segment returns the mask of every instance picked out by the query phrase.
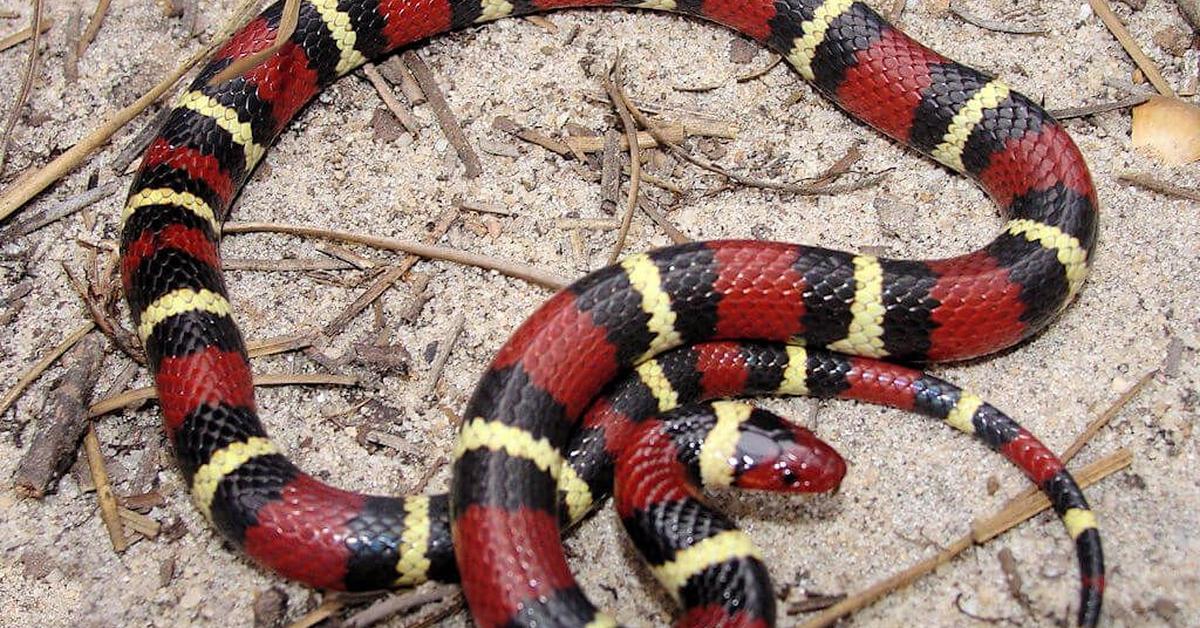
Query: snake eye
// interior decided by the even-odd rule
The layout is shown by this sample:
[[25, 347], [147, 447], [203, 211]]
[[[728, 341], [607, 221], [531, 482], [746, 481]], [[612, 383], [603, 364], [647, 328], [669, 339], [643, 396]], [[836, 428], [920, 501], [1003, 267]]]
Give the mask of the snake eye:
[[792, 486], [798, 486], [798, 478], [792, 469], [788, 467], [785, 467], [782, 472], [782, 478], [785, 485]]

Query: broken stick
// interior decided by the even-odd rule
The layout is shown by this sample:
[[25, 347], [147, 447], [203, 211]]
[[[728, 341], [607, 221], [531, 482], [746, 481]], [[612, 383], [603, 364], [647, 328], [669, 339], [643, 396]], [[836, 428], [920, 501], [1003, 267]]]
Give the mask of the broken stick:
[[79, 444], [88, 424], [88, 408], [91, 396], [98, 377], [103, 356], [103, 338], [96, 334], [91, 334], [72, 350], [67, 360], [72, 366], [52, 386], [40, 416], [41, 423], [28, 450], [19, 463], [14, 479], [14, 491], [25, 497], [40, 499], [50, 492], [75, 459]]

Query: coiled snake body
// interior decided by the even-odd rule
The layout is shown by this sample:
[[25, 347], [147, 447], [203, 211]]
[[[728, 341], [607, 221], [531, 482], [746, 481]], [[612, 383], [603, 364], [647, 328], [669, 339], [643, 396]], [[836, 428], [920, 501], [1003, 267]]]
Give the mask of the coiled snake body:
[[[244, 75], [209, 87], [208, 80], [233, 60], [271, 45], [282, 5], [274, 5], [236, 34], [203, 69], [143, 158], [121, 219], [122, 276], [129, 304], [155, 374], [165, 422], [197, 504], [219, 530], [263, 565], [316, 586], [360, 589], [458, 577], [479, 625], [607, 624], [574, 583], [559, 542], [556, 489], [564, 489], [565, 508], [584, 511], [591, 501], [569, 497], [582, 483], [598, 498], [611, 480], [564, 471], [569, 440], [595, 434], [575, 427], [602, 389], [628, 368], [678, 346], [728, 339], [769, 341], [811, 348], [790, 372], [796, 393], [839, 395], [924, 411], [976, 436], [1014, 461], [1048, 494], [1077, 546], [1082, 580], [1079, 623], [1092, 626], [1099, 617], [1104, 575], [1098, 530], [1083, 495], [1057, 458], [1027, 432], [975, 396], [884, 361], [960, 360], [1006, 348], [1040, 330], [1081, 288], [1096, 239], [1097, 200], [1084, 160], [1062, 127], [1031, 101], [1000, 82], [918, 45], [862, 3], [842, 0], [659, 0], [636, 2], [487, 0], [306, 0], [296, 32], [279, 51]], [[518, 329], [484, 374], [464, 416], [450, 498], [400, 500], [358, 495], [326, 486], [297, 470], [268, 439], [256, 413], [246, 351], [230, 312], [217, 249], [221, 221], [248, 174], [293, 115], [318, 91], [365, 60], [438, 33], [497, 18], [564, 7], [601, 4], [674, 10], [725, 24], [779, 52], [807, 80], [851, 115], [979, 182], [1009, 218], [999, 236], [981, 250], [941, 261], [903, 261], [772, 242], [725, 241], [690, 244], [632, 256], [619, 265], [596, 271], [553, 297]], [[772, 390], [749, 380], [695, 388], [692, 397]], [[722, 554], [694, 553], [711, 561], [745, 558], [740, 545], [724, 545]], [[699, 624], [714, 621], [701, 599], [686, 617]], [[592, 448], [611, 475], [614, 462], [594, 438]], [[824, 378], [805, 379], [813, 366]], [[651, 406], [641, 417], [669, 409]]]

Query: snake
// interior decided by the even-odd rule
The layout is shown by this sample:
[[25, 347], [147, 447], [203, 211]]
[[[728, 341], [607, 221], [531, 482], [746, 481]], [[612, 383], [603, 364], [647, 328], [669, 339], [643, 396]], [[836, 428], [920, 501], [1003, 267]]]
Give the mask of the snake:
[[[559, 499], [574, 437], [595, 436], [580, 420], [598, 395], [623, 373], [672, 349], [725, 340], [782, 343], [833, 369], [821, 386], [805, 381], [805, 392], [858, 398], [930, 414], [980, 439], [1016, 463], [1047, 494], [1075, 544], [1081, 579], [1078, 623], [1089, 626], [1098, 622], [1105, 582], [1097, 519], [1064, 465], [1032, 435], [978, 397], [897, 364], [961, 360], [1007, 349], [1041, 330], [1079, 294], [1095, 251], [1099, 202], [1083, 156], [1060, 123], [1002, 81], [951, 60], [916, 42], [863, 3], [849, 0], [303, 0], [294, 33], [269, 57], [235, 78], [209, 84], [232, 61], [271, 47], [281, 23], [282, 2], [267, 8], [220, 47], [180, 98], [144, 154], [119, 220], [123, 289], [158, 388], [164, 423], [198, 509], [233, 543], [266, 567], [314, 586], [356, 589], [408, 584], [408, 579], [458, 578], [477, 625], [609, 625], [613, 621], [588, 601], [569, 570], [559, 535], [573, 503]], [[268, 438], [258, 416], [245, 345], [233, 317], [217, 251], [222, 226], [235, 197], [271, 143], [313, 95], [367, 60], [440, 33], [514, 15], [595, 4], [668, 10], [721, 23], [773, 50], [818, 91], [856, 119], [977, 182], [1007, 217], [999, 236], [978, 250], [942, 260], [898, 260], [779, 242], [730, 240], [685, 244], [627, 257], [621, 263], [590, 273], [554, 296], [528, 318], [496, 354], [468, 403], [455, 451], [451, 491], [440, 500], [372, 497], [332, 488], [299, 471]], [[434, 574], [425, 552], [430, 538], [453, 556], [453, 566]], [[405, 536], [405, 523], [444, 517], [422, 540]], [[699, 554], [706, 564], [750, 556], [736, 543], [722, 554]], [[623, 459], [607, 451], [597, 480]], [[809, 369], [793, 365], [791, 379], [803, 380]], [[728, 394], [759, 389], [744, 381]]]

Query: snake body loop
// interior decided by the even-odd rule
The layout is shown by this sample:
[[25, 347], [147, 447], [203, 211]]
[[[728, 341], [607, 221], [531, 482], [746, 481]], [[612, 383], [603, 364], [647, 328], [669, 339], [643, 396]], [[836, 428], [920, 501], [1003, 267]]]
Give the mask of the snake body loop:
[[[568, 444], [589, 404], [621, 372], [675, 347], [724, 339], [789, 342], [810, 348], [823, 376], [804, 383], [807, 391], [859, 398], [926, 412], [976, 435], [1020, 465], [1049, 494], [1077, 544], [1083, 582], [1078, 621], [1090, 626], [1099, 619], [1104, 569], [1095, 519], [1069, 475], [1041, 444], [978, 398], [912, 374], [890, 383], [864, 374], [895, 374], [881, 361], [955, 361], [1011, 346], [1043, 328], [1081, 289], [1096, 241], [1097, 198], [1084, 160], [1064, 129], [1035, 104], [1000, 81], [945, 58], [909, 38], [862, 3], [845, 0], [654, 0], [643, 2], [492, 0], [305, 0], [294, 35], [275, 54], [241, 76], [210, 87], [207, 80], [236, 59], [271, 45], [282, 6], [273, 5], [236, 34], [200, 73], [145, 154], [121, 217], [121, 272], [129, 305], [155, 375], [165, 422], [198, 507], [226, 536], [266, 566], [319, 587], [356, 588], [460, 576], [475, 620], [482, 626], [527, 624], [545, 616], [561, 626], [604, 621], [575, 585], [561, 548], [557, 507]], [[739, 241], [697, 243], [638, 255], [587, 276], [549, 301], [518, 329], [483, 375], [465, 415], [449, 498], [399, 500], [365, 496], [329, 487], [300, 472], [272, 445], [258, 419], [244, 343], [232, 317], [217, 250], [221, 222], [251, 170], [291, 118], [320, 90], [367, 59], [442, 32], [510, 15], [594, 4], [667, 9], [723, 23], [777, 51], [808, 81], [853, 116], [976, 181], [1004, 211], [1007, 221], [997, 238], [976, 252], [938, 261], [892, 260], [782, 243]], [[428, 543], [438, 543], [445, 559], [451, 538], [457, 567], [431, 562]]]

